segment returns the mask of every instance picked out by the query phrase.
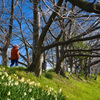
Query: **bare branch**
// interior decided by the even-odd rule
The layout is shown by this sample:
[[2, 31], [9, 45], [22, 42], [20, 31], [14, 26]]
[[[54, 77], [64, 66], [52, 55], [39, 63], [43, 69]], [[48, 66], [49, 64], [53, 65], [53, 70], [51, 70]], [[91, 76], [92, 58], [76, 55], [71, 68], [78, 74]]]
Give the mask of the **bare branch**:
[[66, 57], [75, 56], [79, 56], [92, 57], [100, 57], [100, 55], [96, 55], [86, 54], [67, 54], [63, 57], [65, 58]]
[[74, 49], [72, 50], [68, 49], [63, 52], [69, 52], [67, 51], [74, 52], [89, 52], [96, 51], [100, 51], [100, 48], [96, 48], [98, 49], [90, 49], [86, 50], [80, 49]]
[[97, 60], [91, 63], [86, 67], [88, 67], [92, 66], [98, 63], [100, 63], [100, 60]]
[[72, 4], [77, 6], [83, 10], [85, 10], [87, 12], [94, 13], [92, 12], [99, 14], [100, 14], [100, 4], [98, 3], [91, 3], [87, 1], [83, 0], [65, 0], [71, 2]]
[[18, 61], [18, 63], [23, 65], [27, 67], [27, 65], [25, 63]]
[[97, 35], [89, 37], [82, 38], [76, 39], [75, 38], [67, 40], [67, 41], [60, 42], [56, 42], [50, 45], [46, 46], [42, 49], [42, 52], [49, 49], [59, 45], [69, 45], [71, 43], [81, 41], [86, 41], [94, 39], [100, 39], [100, 34], [98, 35]]
[[14, 8], [18, 5], [18, 1], [20, 0], [17, 0], [15, 4]]
[[5, 5], [4, 0], [2, 0], [3, 7], [0, 15], [0, 22], [2, 17], [2, 16], [4, 12]]
[[[47, 23], [47, 21], [44, 14], [41, 6], [39, 7], [42, 13], [42, 17], [43, 17], [45, 23]], [[49, 31], [51, 35], [55, 40], [56, 38], [50, 29], [49, 27]]]
[[[57, 15], [55, 12], [54, 12], [53, 12], [48, 21], [45, 27], [44, 27], [40, 36], [39, 43], [39, 49], [41, 45], [42, 45], [47, 32], [54, 20]], [[57, 4], [57, 6], [61, 7], [60, 6], [62, 5], [63, 1], [64, 0], [59, 0]], [[56, 12], [58, 12], [60, 8], [59, 8], [55, 10], [57, 11]]]

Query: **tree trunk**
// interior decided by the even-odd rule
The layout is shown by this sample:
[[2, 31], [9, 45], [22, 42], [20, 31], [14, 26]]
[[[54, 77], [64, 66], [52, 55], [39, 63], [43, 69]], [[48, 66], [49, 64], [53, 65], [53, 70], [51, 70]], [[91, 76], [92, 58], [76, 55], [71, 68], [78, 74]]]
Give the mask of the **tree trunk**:
[[[33, 4], [34, 2], [33, 14], [34, 12], [33, 18], [34, 16], [33, 28], [34, 32], [33, 33], [33, 56], [32, 63], [28, 69], [30, 71], [31, 71], [35, 72], [36, 76], [41, 76], [42, 62], [42, 55], [43, 57], [42, 50], [43, 42], [47, 32], [49, 28], [53, 22], [55, 18], [57, 15], [55, 12], [52, 13], [47, 23], [43, 29], [41, 35], [40, 34], [39, 24], [38, 21], [39, 23], [38, 8], [38, 2], [40, 1], [34, 0]], [[57, 6], [61, 6], [63, 2], [63, 0], [59, 0], [57, 4]], [[57, 12], [59, 11], [60, 7], [58, 7], [54, 10]]]
[[54, 58], [55, 60], [53, 48], [51, 48], [51, 56], [53, 69], [55, 69], [55, 61]]
[[8, 55], [7, 54], [7, 50], [3, 50], [2, 53], [3, 62], [3, 66], [8, 66], [9, 62]]
[[14, 10], [14, 0], [12, 0], [11, 9], [11, 14], [9, 28], [9, 33], [7, 33], [6, 39], [4, 44], [4, 48], [2, 50], [3, 64], [4, 66], [8, 66], [9, 63], [8, 58], [7, 52], [10, 42], [12, 34], [13, 24]]
[[41, 52], [41, 48], [39, 48], [38, 43], [40, 35], [40, 17], [39, 13], [38, 4], [40, 2], [37, 1], [32, 2], [34, 3], [33, 10], [34, 15], [33, 16], [34, 19], [33, 24], [33, 52], [32, 63], [28, 68], [29, 71], [35, 72], [36, 77], [37, 76], [41, 76], [42, 64], [43, 54]]
[[34, 12], [33, 18], [34, 16], [33, 27], [33, 50], [36, 55], [38, 44], [38, 43], [40, 35], [40, 18], [38, 6], [38, 1], [34, 1], [34, 7], [33, 14]]
[[43, 58], [43, 54], [41, 53], [39, 53], [36, 58], [35, 62], [34, 71], [36, 76], [41, 76], [42, 70], [42, 66]]
[[62, 75], [62, 76], [66, 77], [64, 66], [64, 61], [63, 63], [64, 58], [64, 54], [62, 54], [62, 55], [59, 59], [56, 64], [55, 72], [58, 74]]
[[47, 57], [44, 51], [43, 56], [43, 61], [42, 66], [42, 70], [46, 70], [47, 64]]
[[73, 57], [69, 57], [70, 61], [70, 70], [72, 74], [73, 61]]
[[95, 70], [95, 74], [94, 72], [95, 76], [95, 81], [97, 81], [98, 71], [99, 66], [97, 66]]
[[87, 62], [87, 57], [84, 61], [85, 66], [84, 67], [85, 77], [87, 80], [88, 73]]
[[58, 62], [56, 66], [55, 72], [58, 74], [62, 75], [62, 76], [66, 77], [65, 70], [63, 64], [63, 62]]
[[80, 57], [79, 61], [80, 69], [80, 74], [83, 68], [82, 67], [82, 59]]
[[[56, 47], [56, 64], [58, 63], [59, 57], [59, 49], [57, 45]], [[56, 67], [57, 67], [58, 66], [56, 66]]]
[[34, 72], [36, 76], [41, 76], [42, 69], [42, 65], [43, 55], [38, 49], [37, 55], [36, 55], [34, 60], [30, 66], [28, 67], [28, 71]]

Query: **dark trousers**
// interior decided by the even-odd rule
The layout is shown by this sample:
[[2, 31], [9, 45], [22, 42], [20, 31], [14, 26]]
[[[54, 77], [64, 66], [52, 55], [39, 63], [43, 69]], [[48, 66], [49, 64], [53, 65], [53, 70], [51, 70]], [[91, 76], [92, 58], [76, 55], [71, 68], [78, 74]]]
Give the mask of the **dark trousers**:
[[17, 67], [18, 65], [18, 59], [13, 60], [15, 59], [11, 59], [11, 63], [10, 67], [12, 67], [14, 64], [14, 62]]

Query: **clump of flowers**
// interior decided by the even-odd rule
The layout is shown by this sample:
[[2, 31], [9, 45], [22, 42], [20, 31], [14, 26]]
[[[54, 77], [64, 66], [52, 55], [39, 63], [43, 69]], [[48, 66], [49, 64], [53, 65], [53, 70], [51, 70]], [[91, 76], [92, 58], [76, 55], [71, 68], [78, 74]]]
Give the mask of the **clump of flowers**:
[[64, 96], [61, 93], [60, 95], [61, 91], [61, 88], [57, 94], [57, 91], [53, 91], [55, 90], [51, 87], [47, 87], [49, 86], [47, 84], [46, 89], [43, 89], [40, 84], [41, 83], [37, 83], [33, 81], [32, 81], [29, 79], [25, 81], [25, 79], [23, 76], [21, 79], [16, 75], [18, 74], [14, 74], [15, 78], [15, 79], [10, 76], [7, 72], [3, 71], [4, 70], [6, 69], [4, 68], [1, 69], [0, 67], [0, 90], [1, 88], [0, 93], [0, 99], [2, 98], [4, 100], [16, 100], [17, 97], [17, 100], [22, 100], [20, 99], [25, 100], [66, 100]]

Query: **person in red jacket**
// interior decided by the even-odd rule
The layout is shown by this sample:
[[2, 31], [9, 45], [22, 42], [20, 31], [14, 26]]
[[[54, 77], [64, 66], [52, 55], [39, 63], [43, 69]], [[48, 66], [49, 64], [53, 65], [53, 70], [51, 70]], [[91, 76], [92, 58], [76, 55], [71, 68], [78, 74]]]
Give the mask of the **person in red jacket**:
[[18, 45], [15, 45], [11, 51], [11, 63], [10, 67], [12, 67], [14, 64], [14, 62], [17, 67], [18, 65], [19, 53]]

